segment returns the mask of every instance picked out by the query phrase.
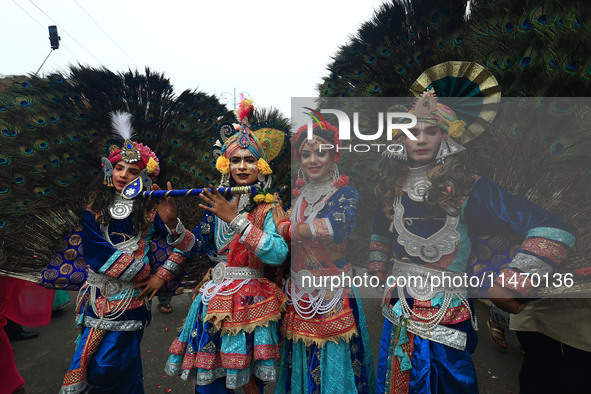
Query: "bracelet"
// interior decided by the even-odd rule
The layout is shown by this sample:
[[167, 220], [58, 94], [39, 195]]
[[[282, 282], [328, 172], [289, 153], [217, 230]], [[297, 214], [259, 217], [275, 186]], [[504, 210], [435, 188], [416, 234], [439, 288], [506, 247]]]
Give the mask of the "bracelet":
[[290, 233], [290, 227], [292, 226], [291, 221], [287, 220], [285, 220], [282, 224], [281, 222], [277, 225], [279, 225], [279, 232], [282, 237], [287, 241], [291, 240]]
[[230, 228], [238, 234], [242, 234], [246, 228], [250, 223], [250, 221], [246, 218], [240, 215], [237, 215], [230, 223]]
[[302, 223], [297, 223], [294, 227], [293, 225], [290, 227], [291, 231], [291, 238], [296, 240], [300, 242], [304, 242], [304, 241], [299, 232], [299, 228]]

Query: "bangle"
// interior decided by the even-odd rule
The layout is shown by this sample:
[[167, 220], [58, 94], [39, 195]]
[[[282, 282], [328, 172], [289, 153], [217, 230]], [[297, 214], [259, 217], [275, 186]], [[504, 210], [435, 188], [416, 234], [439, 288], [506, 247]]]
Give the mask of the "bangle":
[[316, 240], [316, 230], [313, 223], [315, 223], [313, 222], [311, 223], [309, 223], [309, 227], [312, 239], [311, 239], [314, 243]]
[[282, 223], [287, 222], [291, 222], [290, 219], [284, 219], [280, 220], [277, 224], [277, 226], [280, 226]]
[[291, 240], [290, 233], [291, 221], [287, 220], [282, 223], [281, 222], [277, 225], [279, 225], [279, 234], [286, 240]]
[[291, 238], [296, 240], [300, 242], [304, 242], [304, 241], [299, 232], [299, 228], [302, 223], [297, 223], [294, 227], [292, 224], [291, 228], [292, 232], [291, 234]]
[[244, 217], [240, 215], [237, 215], [230, 223], [230, 228], [238, 234], [242, 234], [246, 228], [250, 223], [250, 221]]

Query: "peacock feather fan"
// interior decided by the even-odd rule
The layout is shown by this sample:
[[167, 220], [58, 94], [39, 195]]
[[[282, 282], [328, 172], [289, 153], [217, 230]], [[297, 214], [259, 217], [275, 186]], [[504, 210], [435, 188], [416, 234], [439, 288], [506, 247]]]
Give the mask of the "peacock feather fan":
[[[544, 99], [505, 101], [494, 123], [484, 134], [467, 145], [470, 161], [480, 173], [490, 176], [511, 192], [526, 198], [557, 214], [576, 230], [578, 239], [575, 253], [563, 267], [571, 273], [578, 267], [587, 267], [591, 251], [589, 224], [591, 220], [591, 208], [581, 202], [591, 195], [589, 144], [591, 134], [588, 103], [549, 98], [586, 97], [591, 91], [591, 58], [588, 49], [591, 45], [591, 3], [585, 1], [509, 0], [460, 1], [394, 0], [383, 4], [369, 21], [365, 22], [354, 36], [337, 50], [318, 89], [319, 97], [409, 97], [412, 84], [428, 68], [447, 61], [467, 61], [481, 64], [493, 74], [500, 86], [502, 97], [539, 97]], [[368, 154], [340, 163], [341, 171], [349, 174], [353, 185], [360, 191], [362, 201], [371, 200], [374, 181], [365, 174], [378, 174], [380, 164]], [[354, 237], [370, 233], [373, 211], [361, 203]], [[350, 252], [362, 261], [367, 257], [363, 247], [355, 250], [355, 244], [368, 245], [365, 238], [351, 244]], [[529, 123], [525, 124], [518, 114], [527, 113], [537, 116], [528, 116]]]
[[[231, 115], [215, 97], [198, 91], [187, 90], [176, 96], [170, 81], [163, 75], [147, 69], [142, 73], [135, 71], [116, 73], [106, 69], [77, 66], [62, 74], [55, 74], [42, 78], [34, 76], [19, 76], [0, 79], [0, 240], [0, 269], [17, 272], [40, 272], [60, 245], [64, 236], [78, 226], [79, 217], [86, 203], [87, 188], [101, 173], [101, 157], [108, 155], [110, 146], [121, 145], [123, 140], [112, 135], [109, 114], [116, 111], [129, 112], [129, 125], [135, 132], [133, 140], [147, 144], [159, 156], [161, 165], [160, 182], [172, 181], [175, 187], [202, 187], [217, 177], [208, 157], [216, 132], [215, 125], [226, 119], [231, 119]], [[184, 219], [187, 226], [192, 226], [197, 218]]]

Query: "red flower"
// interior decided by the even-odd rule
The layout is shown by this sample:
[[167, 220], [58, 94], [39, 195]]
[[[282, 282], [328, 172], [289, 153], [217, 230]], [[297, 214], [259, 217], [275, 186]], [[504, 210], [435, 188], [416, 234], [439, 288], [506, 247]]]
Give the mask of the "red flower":
[[301, 193], [301, 192], [298, 188], [294, 188], [292, 191], [292, 195], [297, 198]]
[[299, 188], [304, 186], [304, 180], [302, 178], [298, 178], [295, 183], [295, 185]]
[[340, 176], [336, 182], [334, 182], [334, 186], [338, 188], [349, 185], [349, 177], [345, 175], [340, 175]]

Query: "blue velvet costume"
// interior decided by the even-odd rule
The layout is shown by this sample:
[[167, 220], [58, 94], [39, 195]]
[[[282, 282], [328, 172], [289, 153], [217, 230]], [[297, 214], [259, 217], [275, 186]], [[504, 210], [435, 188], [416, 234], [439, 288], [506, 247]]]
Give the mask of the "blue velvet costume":
[[[298, 223], [308, 223], [312, 232], [315, 236], [314, 241], [302, 242], [292, 241], [292, 274], [285, 288], [288, 294], [288, 305], [282, 321], [282, 330], [284, 338], [279, 376], [274, 393], [326, 393], [330, 392], [357, 393], [374, 393], [375, 380], [371, 350], [365, 317], [357, 288], [335, 290], [334, 298], [326, 294], [322, 296], [323, 289], [317, 288], [311, 293], [296, 294], [300, 291], [295, 277], [303, 271], [320, 276], [350, 274], [352, 267], [344, 257], [346, 242], [354, 227], [359, 196], [354, 188], [345, 186], [331, 191], [319, 201], [325, 204], [319, 211], [306, 216], [304, 212], [309, 205], [301, 195], [294, 203], [291, 228]], [[321, 312], [313, 313], [307, 308], [309, 300], [318, 296], [316, 303], [327, 307], [336, 297], [338, 302]], [[341, 257], [332, 260], [329, 251]]]
[[[527, 280], [509, 284], [507, 279], [520, 273], [536, 273], [540, 275], [553, 271], [565, 258], [574, 245], [575, 238], [570, 229], [557, 217], [535, 205], [506, 191], [486, 177], [476, 177], [476, 182], [460, 207], [457, 223], [441, 209], [428, 206], [426, 202], [410, 199], [407, 189], [398, 202], [404, 209], [385, 207], [380, 203], [376, 210], [370, 252], [370, 265], [392, 267], [395, 276], [425, 273], [446, 275], [463, 274], [466, 270], [472, 246], [471, 237], [485, 229], [489, 233], [513, 232], [520, 235], [523, 241], [515, 257], [496, 278], [487, 274], [481, 277], [490, 286], [493, 281], [518, 292], [524, 297], [531, 295], [535, 285]], [[408, 293], [421, 294], [408, 286], [404, 290], [394, 289], [389, 295], [383, 309], [385, 320], [381, 341], [377, 380], [377, 392], [450, 393], [478, 393], [478, 386], [471, 355], [475, 348], [477, 339], [472, 322], [473, 306], [460, 291], [453, 292], [449, 287], [439, 287], [435, 293], [419, 299]], [[447, 312], [436, 321], [435, 317], [442, 307]], [[420, 330], [428, 324], [422, 321], [435, 322], [428, 330]], [[445, 232], [449, 235], [448, 240], [441, 237]], [[453, 246], [442, 254], [447, 245]]]
[[155, 274], [168, 282], [185, 271], [183, 250], [193, 246], [194, 236], [187, 231], [176, 240], [171, 240], [165, 225], [153, 209], [147, 212], [148, 219], [153, 220], [145, 229], [134, 236], [129, 217], [120, 220], [112, 219], [107, 227], [103, 228], [96, 222], [94, 213], [88, 209], [83, 212], [83, 225], [82, 242], [85, 258], [89, 267], [87, 280], [81, 290], [78, 302], [78, 324], [81, 329], [75, 354], [65, 378], [60, 393], [79, 393], [89, 388], [94, 393], [111, 392], [132, 393], [144, 393], [140, 345], [144, 329], [151, 319], [148, 299], [137, 299], [140, 289], [133, 288], [134, 284], [149, 278], [152, 270], [149, 257], [150, 241], [156, 236], [168, 237], [167, 246], [174, 245], [178, 246]]

